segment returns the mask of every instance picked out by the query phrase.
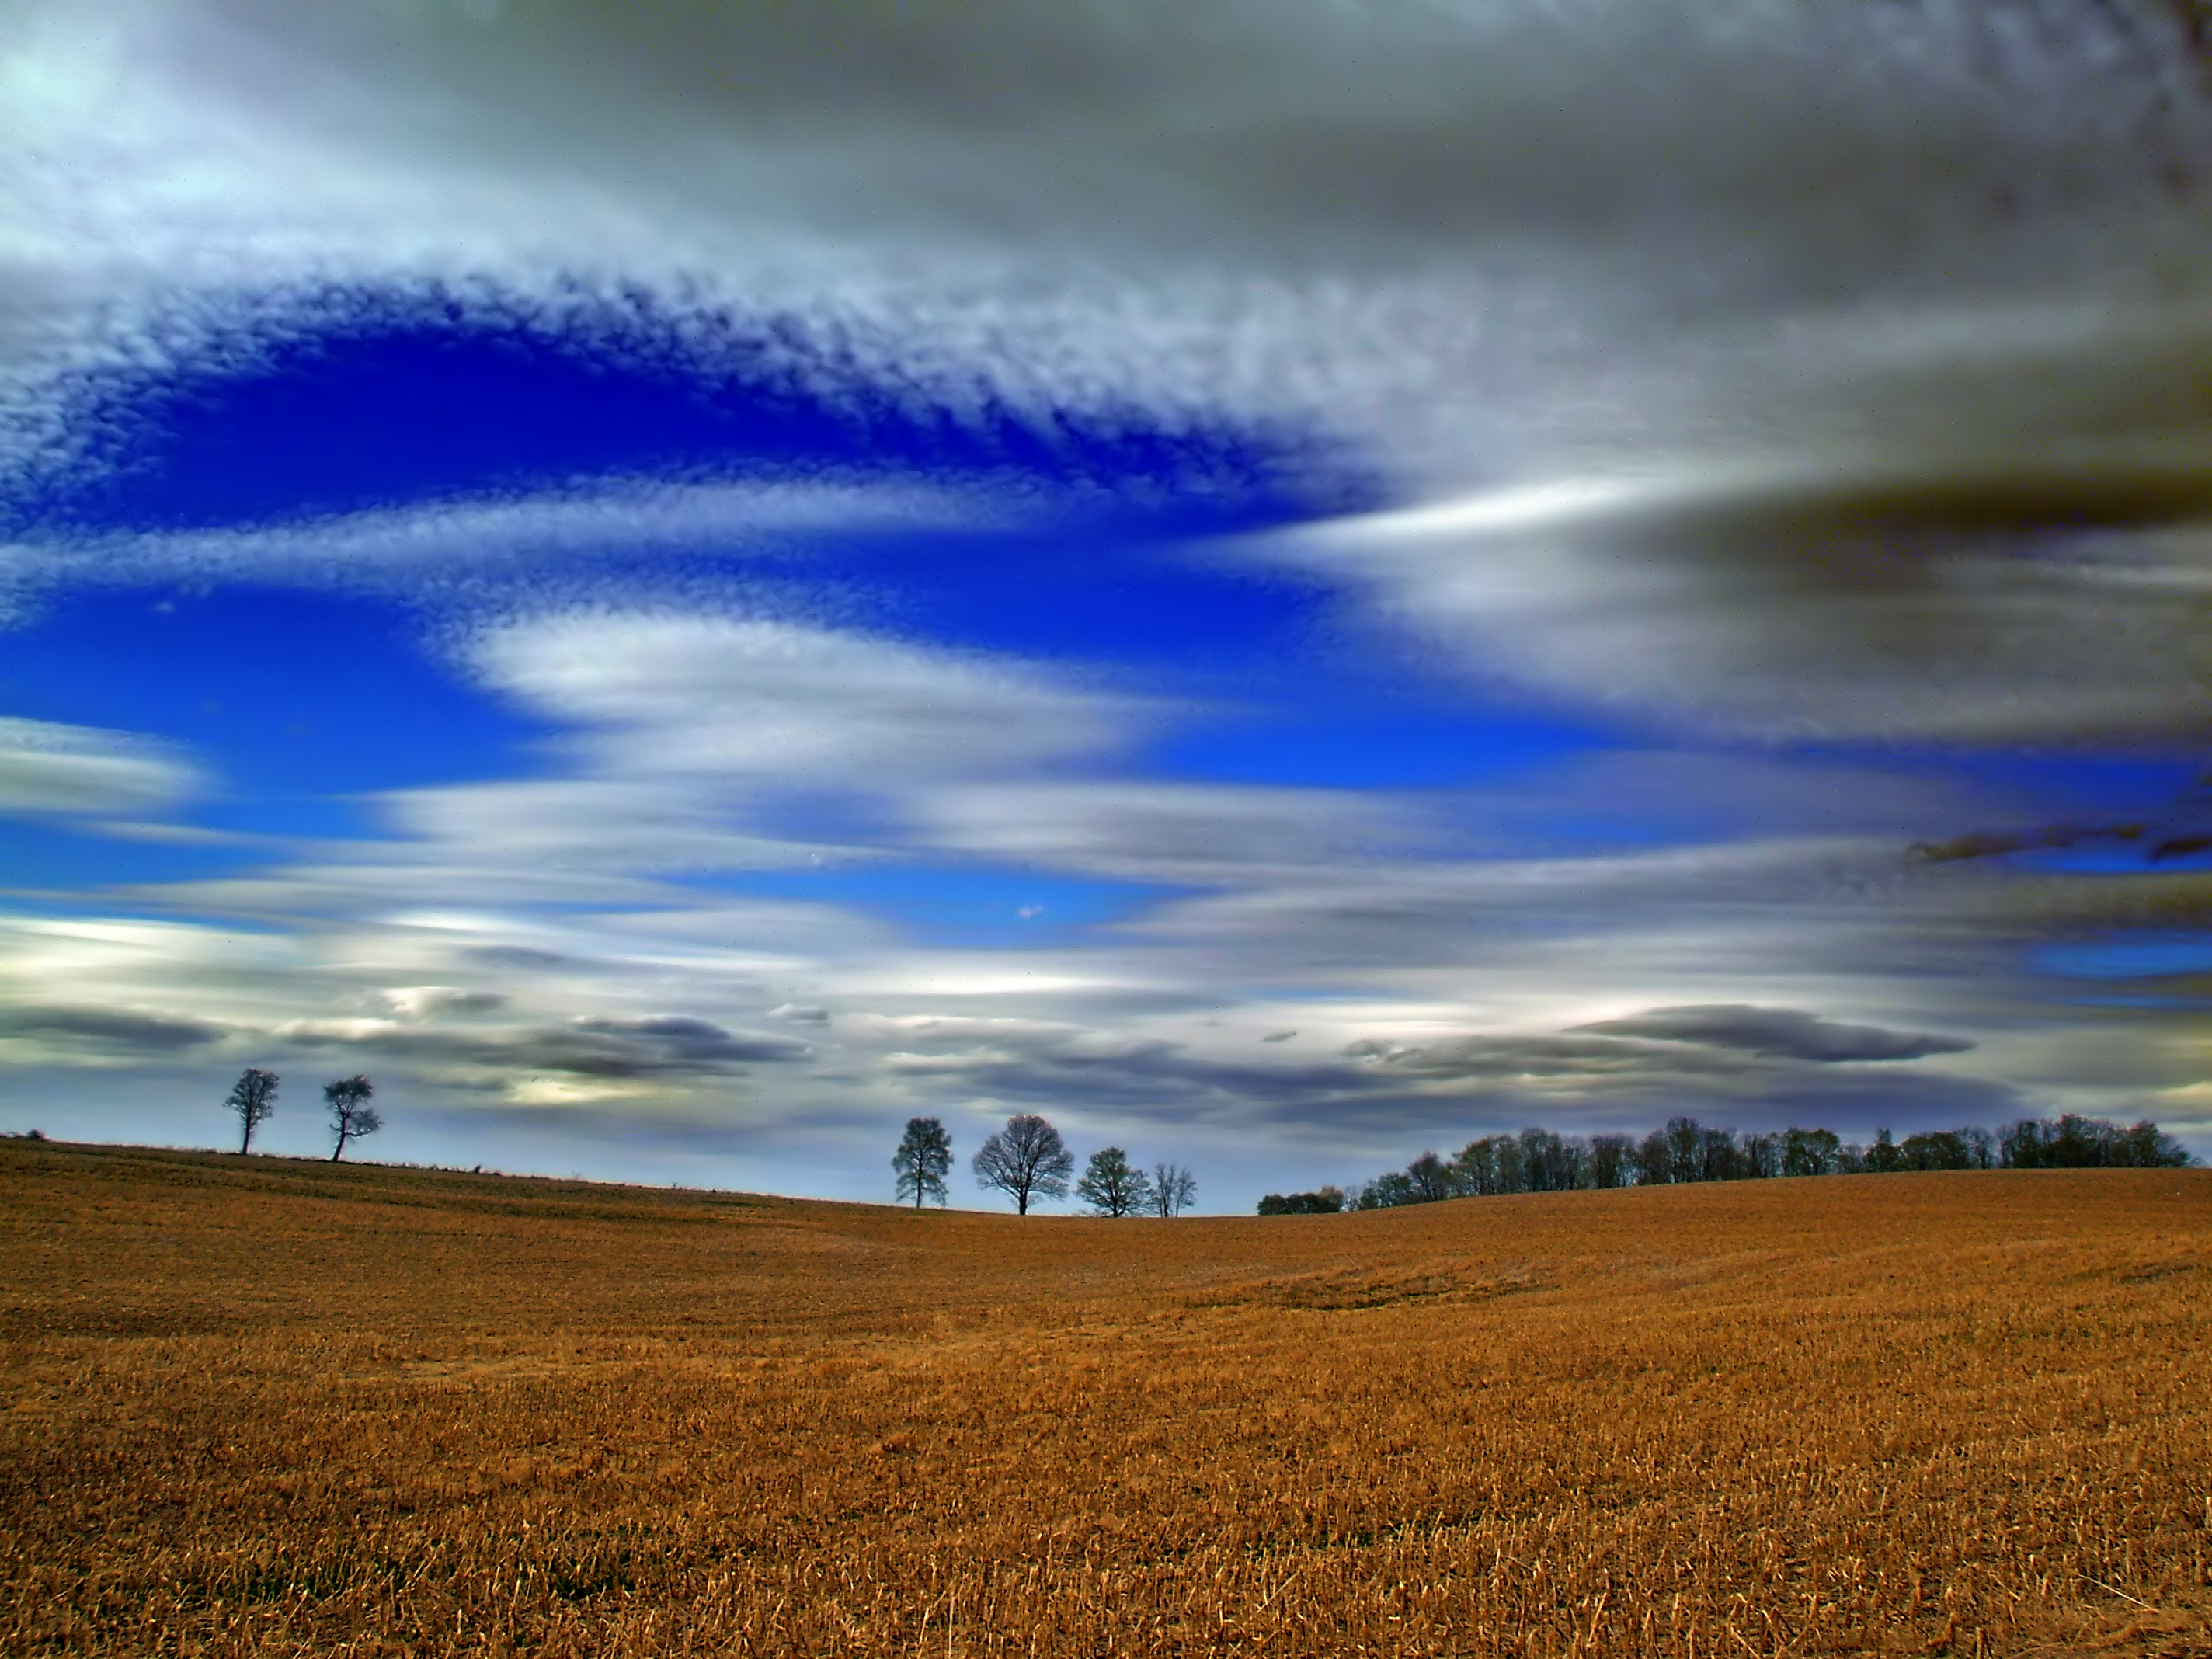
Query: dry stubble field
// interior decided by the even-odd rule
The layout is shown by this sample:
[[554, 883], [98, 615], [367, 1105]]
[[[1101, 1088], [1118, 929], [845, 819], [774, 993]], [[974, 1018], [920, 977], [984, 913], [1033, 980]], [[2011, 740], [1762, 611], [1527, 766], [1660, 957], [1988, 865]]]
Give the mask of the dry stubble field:
[[0, 1149], [1, 1639], [10, 1653], [1041, 1654], [2212, 1654], [2211, 1172], [2006, 1173], [1850, 1178], [1484, 1200], [1348, 1217], [1119, 1221], [934, 1212], [238, 1158], [9, 1143]]

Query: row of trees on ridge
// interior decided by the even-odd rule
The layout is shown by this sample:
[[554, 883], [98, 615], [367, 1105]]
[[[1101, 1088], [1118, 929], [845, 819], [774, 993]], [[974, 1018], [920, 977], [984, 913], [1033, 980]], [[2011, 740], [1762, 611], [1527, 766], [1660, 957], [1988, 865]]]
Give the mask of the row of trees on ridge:
[[[1075, 1162], [1058, 1131], [1041, 1115], [1022, 1113], [989, 1137], [970, 1162], [980, 1188], [1004, 1194], [1024, 1216], [1035, 1200], [1066, 1197]], [[1073, 1191], [1096, 1214], [1114, 1217], [1146, 1213], [1172, 1219], [1195, 1201], [1195, 1178], [1187, 1167], [1163, 1160], [1148, 1171], [1131, 1161], [1124, 1149], [1110, 1146], [1092, 1153]], [[935, 1116], [911, 1118], [892, 1159], [897, 1201], [945, 1205], [948, 1200], [947, 1178], [953, 1159], [951, 1136]]]
[[2179, 1142], [2147, 1119], [2127, 1127], [2069, 1113], [2056, 1119], [2022, 1119], [1996, 1131], [1973, 1127], [1911, 1134], [1900, 1142], [1883, 1128], [1871, 1145], [1844, 1142], [1830, 1129], [1794, 1127], [1778, 1133], [1738, 1133], [1680, 1115], [1640, 1139], [1624, 1133], [1564, 1135], [1539, 1127], [1477, 1139], [1449, 1158], [1425, 1151], [1403, 1169], [1376, 1176], [1349, 1195], [1331, 1186], [1315, 1193], [1266, 1196], [1258, 1206], [1262, 1215], [1384, 1208], [1465, 1196], [1838, 1174], [2001, 1169], [2182, 1167], [2194, 1161]]
[[[349, 1140], [374, 1133], [382, 1127], [380, 1115], [368, 1103], [375, 1091], [368, 1077], [358, 1074], [325, 1085], [322, 1094], [331, 1114], [330, 1127], [337, 1137], [331, 1161], [338, 1162]], [[259, 1068], [247, 1068], [233, 1086], [224, 1105], [240, 1117], [242, 1129], [240, 1155], [247, 1153], [255, 1129], [273, 1116], [280, 1079], [277, 1073]]]

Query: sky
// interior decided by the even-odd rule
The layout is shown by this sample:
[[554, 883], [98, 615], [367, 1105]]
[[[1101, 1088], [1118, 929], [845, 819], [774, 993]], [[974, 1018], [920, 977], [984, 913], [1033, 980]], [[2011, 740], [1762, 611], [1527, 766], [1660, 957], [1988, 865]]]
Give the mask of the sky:
[[261, 1149], [326, 1153], [321, 1083], [368, 1073], [386, 1121], [365, 1157], [884, 1201], [905, 1120], [939, 1115], [955, 1141], [954, 1203], [982, 1206], [966, 1160], [1010, 1113], [1043, 1112], [1073, 1147], [1189, 1164], [1203, 1211], [1375, 1172], [1500, 1129], [1644, 1132], [1679, 1112], [1747, 1130], [1824, 1125], [1851, 1139], [2072, 1110], [2159, 1122], [2212, 1156], [2212, 817], [2203, 789], [2212, 652], [2212, 57], [2178, 5], [2020, 0], [1805, 8], [1790, 0], [839, 0], [701, 7], [684, 0], [21, 0], [0, 14], [0, 1130], [188, 1146], [235, 1144], [224, 1094], [248, 1065], [283, 1079]]

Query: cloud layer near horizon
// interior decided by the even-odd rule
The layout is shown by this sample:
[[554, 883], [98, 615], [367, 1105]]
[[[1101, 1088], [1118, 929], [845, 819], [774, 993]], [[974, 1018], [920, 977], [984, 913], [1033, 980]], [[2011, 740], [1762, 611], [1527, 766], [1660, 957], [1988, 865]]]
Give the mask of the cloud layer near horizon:
[[[1, 687], [0, 817], [27, 828], [0, 928], [0, 1057], [101, 1098], [187, 1086], [241, 1063], [381, 1068], [443, 1120], [674, 1137], [764, 1182], [871, 1194], [884, 1126], [927, 1109], [973, 1130], [1021, 1106], [1207, 1157], [1267, 1137], [1259, 1179], [1401, 1161], [1414, 1142], [1528, 1121], [1623, 1127], [1687, 1105], [1750, 1125], [1807, 1114], [1857, 1133], [2067, 1105], [2197, 1121], [2199, 878], [2046, 857], [1914, 865], [1913, 842], [2115, 810], [2121, 771], [2171, 775], [2203, 728], [2205, 170], [2212, 149], [2205, 67], [2166, 9], [2045, 3], [1869, 8], [1813, 20], [1795, 6], [1167, 4], [734, 8], [547, 1], [306, 9], [252, 0], [25, 6], [0, 57], [0, 617], [27, 640], [101, 593], [183, 608], [225, 592], [407, 609], [406, 650], [456, 688], [437, 714], [398, 701], [276, 785], [221, 731], [46, 671]], [[334, 653], [298, 728], [318, 743], [349, 665]], [[2166, 957], [2073, 957], [2152, 922]], [[2132, 782], [2128, 811], [2188, 817], [2187, 800]], [[506, 733], [463, 754], [453, 709]], [[212, 673], [178, 708], [230, 703]]]

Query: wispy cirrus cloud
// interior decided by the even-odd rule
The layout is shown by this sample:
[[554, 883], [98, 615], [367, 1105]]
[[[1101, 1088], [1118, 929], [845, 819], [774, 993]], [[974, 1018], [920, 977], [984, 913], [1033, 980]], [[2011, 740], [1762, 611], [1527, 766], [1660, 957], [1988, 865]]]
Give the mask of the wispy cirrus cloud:
[[844, 632], [763, 620], [677, 615], [568, 613], [490, 631], [471, 654], [488, 683], [550, 714], [604, 733], [599, 759], [604, 769], [649, 775], [708, 775], [781, 787], [879, 788], [914, 777], [981, 776], [1096, 753], [1129, 741], [1142, 709], [1137, 700], [1085, 692], [1020, 665]]
[[19, 718], [0, 718], [0, 812], [111, 816], [152, 812], [169, 807], [205, 786], [202, 774], [173, 745], [135, 734]]
[[[352, 270], [505, 279], [554, 294], [578, 273], [787, 311], [951, 407], [988, 386], [1019, 399], [1336, 410], [1413, 462], [1469, 480], [1495, 470], [1465, 444], [1563, 438], [1592, 378], [1681, 410], [1686, 369], [1708, 387], [1685, 411], [1707, 426], [1809, 361], [1816, 386], [1875, 338], [1990, 339], [1992, 295], [2030, 297], [2058, 285], [2103, 294], [2142, 279], [2108, 255], [2114, 238], [2175, 247], [2173, 192], [2205, 125], [2179, 24], [2153, 9], [2056, 9], [2036, 27], [2026, 9], [1879, 11], [1813, 20], [1784, 7], [1738, 8], [1723, 25], [1692, 6], [1448, 7], [1402, 15], [1332, 6], [1124, 6], [1050, 15], [1028, 6], [816, 7], [801, 15], [534, 4], [478, 21], [438, 4], [344, 15], [227, 0], [33, 8], [3, 70], [27, 150], [52, 159], [15, 177], [19, 365], [114, 349], [94, 310], [177, 289], [252, 290]], [[1795, 334], [1762, 367], [1743, 360], [1740, 322], [1857, 307], [1853, 345]], [[1632, 370], [1590, 359], [1658, 318], [1670, 331]], [[1639, 413], [1631, 401], [1607, 436], [1632, 440]]]

